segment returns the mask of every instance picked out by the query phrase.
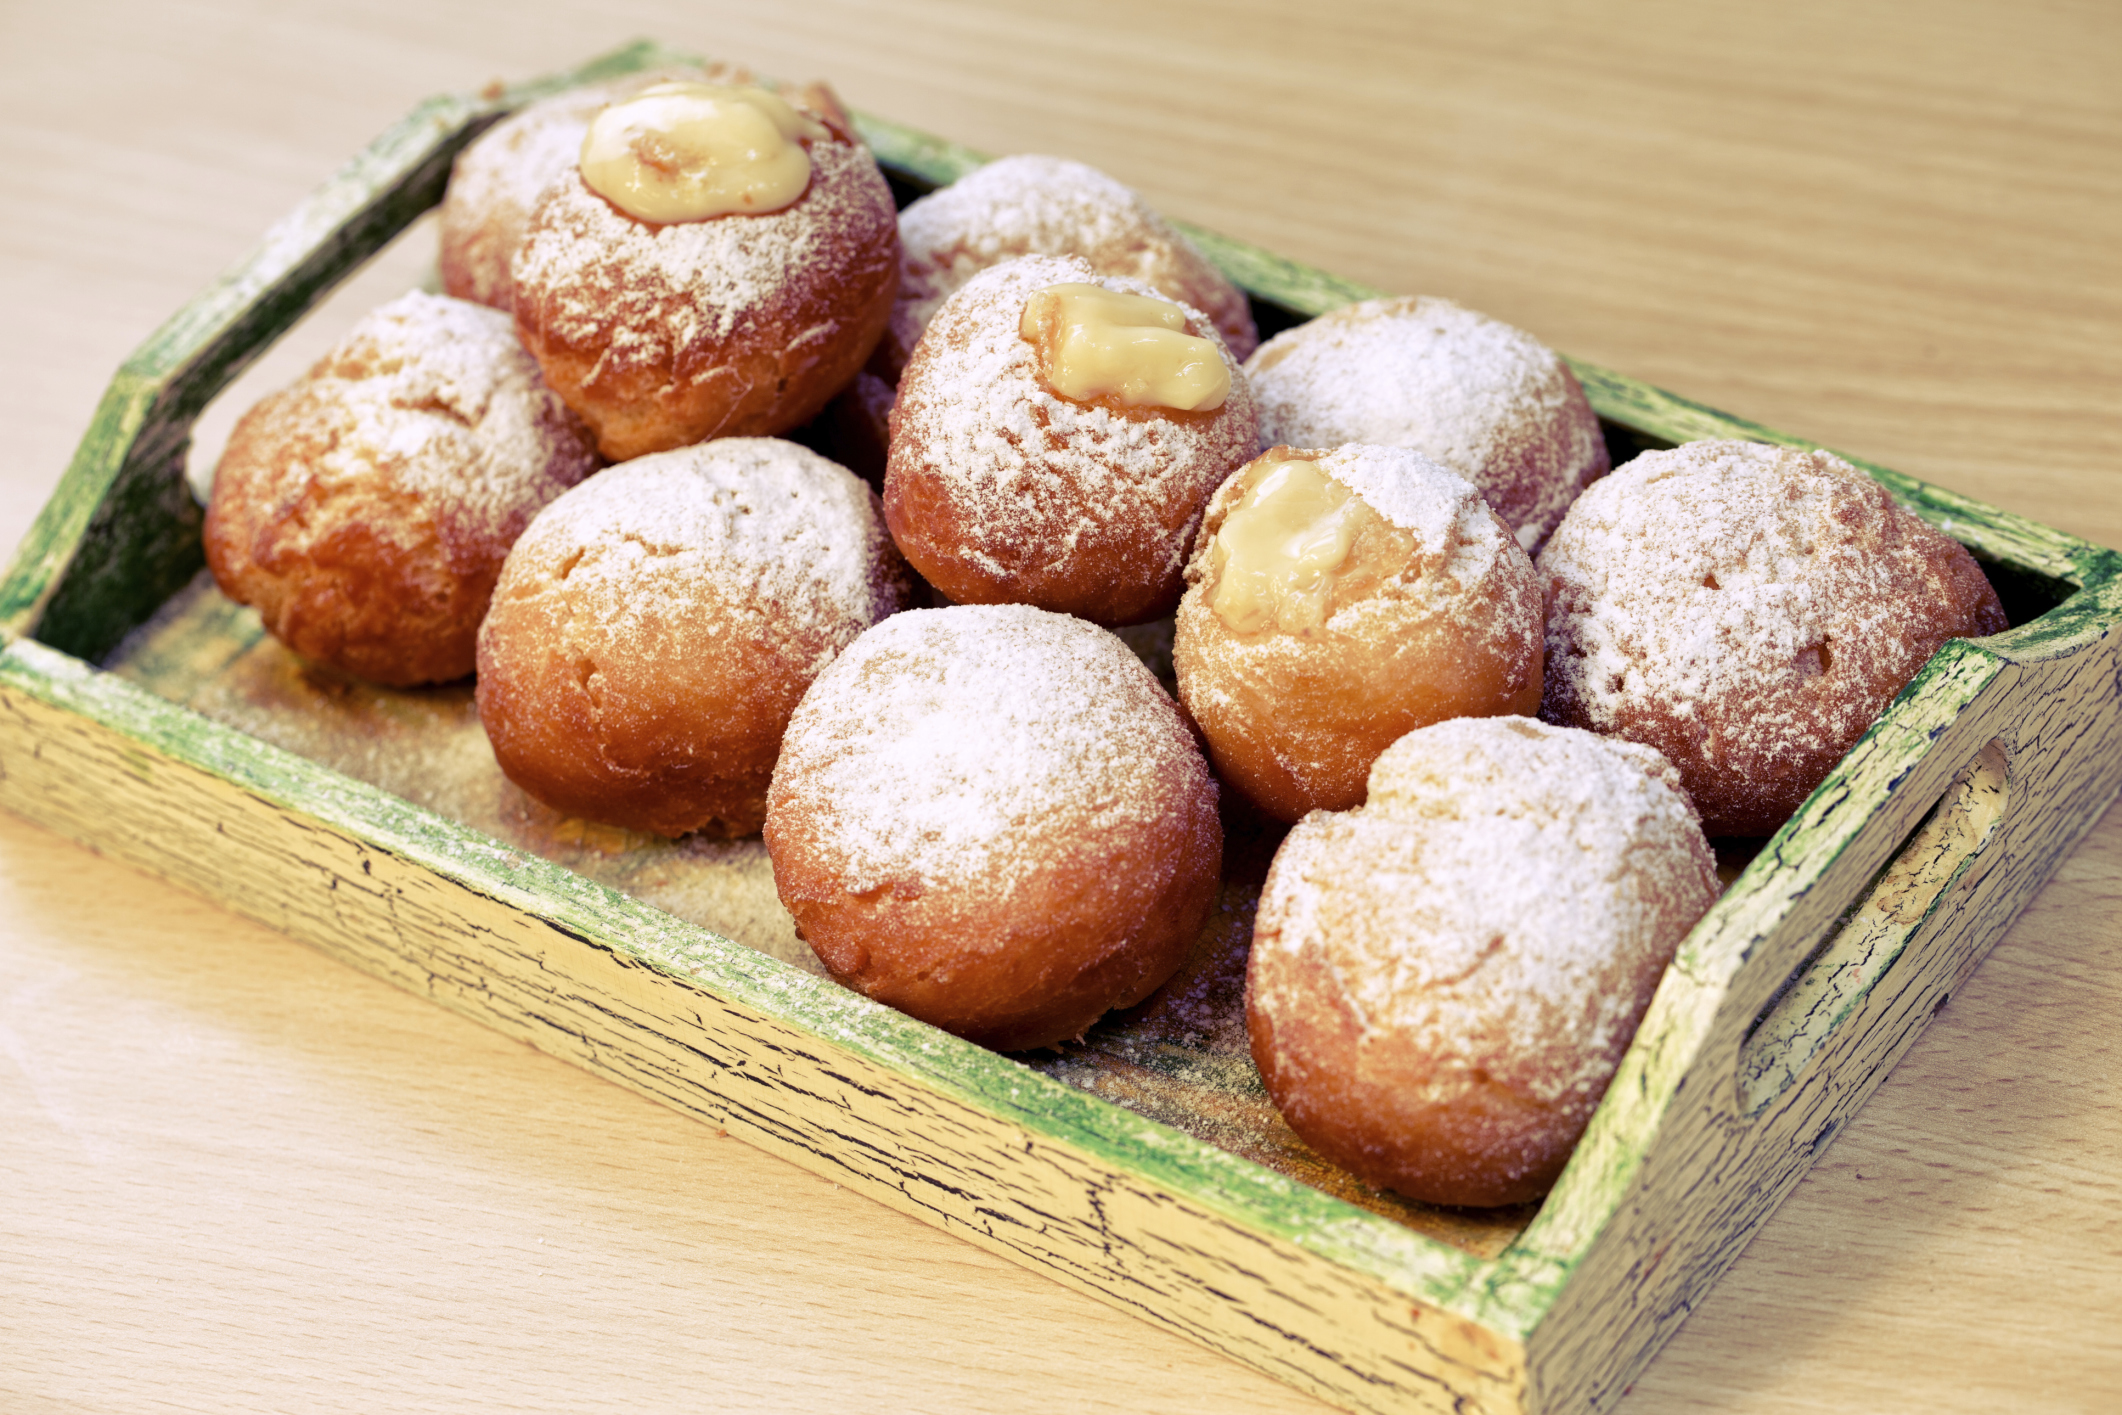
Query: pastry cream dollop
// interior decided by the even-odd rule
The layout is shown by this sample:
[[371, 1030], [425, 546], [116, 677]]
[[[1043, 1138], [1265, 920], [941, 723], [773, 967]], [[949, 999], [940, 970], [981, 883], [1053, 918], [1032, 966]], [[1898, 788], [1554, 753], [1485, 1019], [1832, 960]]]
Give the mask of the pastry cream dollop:
[[826, 127], [766, 89], [678, 82], [653, 85], [630, 99], [608, 106], [593, 120], [581, 150], [579, 169], [588, 186], [635, 219], [660, 224], [695, 221], [732, 213], [763, 214], [785, 209], [803, 196], [812, 174], [806, 143], [830, 136]]
[[1049, 385], [1062, 396], [1084, 402], [1105, 396], [1129, 407], [1158, 406], [1181, 411], [1210, 411], [1221, 407], [1231, 388], [1230, 372], [1214, 342], [1186, 332], [1187, 318], [1180, 306], [1158, 299], [1115, 292], [1094, 284], [1070, 282], [1046, 287], [1029, 297], [1020, 320], [1020, 334], [1040, 350], [1042, 371]]
[[1210, 570], [1214, 580], [1208, 601], [1214, 613], [1234, 633], [1255, 633], [1275, 628], [1287, 633], [1309, 633], [1326, 623], [1336, 582], [1349, 570], [1359, 537], [1368, 529], [1387, 524], [1353, 492], [1309, 460], [1290, 459], [1264, 467], [1226, 515], [1210, 546]]

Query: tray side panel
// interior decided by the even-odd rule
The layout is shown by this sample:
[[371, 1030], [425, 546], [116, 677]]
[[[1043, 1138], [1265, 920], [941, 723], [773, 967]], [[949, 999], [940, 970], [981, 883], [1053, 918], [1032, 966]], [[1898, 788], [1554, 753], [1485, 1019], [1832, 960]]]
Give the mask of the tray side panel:
[[[1582, 1260], [1571, 1267], [1530, 1341], [1530, 1407], [1544, 1412], [1608, 1409], [1707, 1292], [2044, 882], [2122, 788], [2122, 637], [2110, 628], [2056, 657], [2004, 664], [1967, 708], [1912, 743], [1904, 809], [1880, 813], [1877, 829], [1891, 841], [1913, 826], [1937, 788], [1936, 774], [1968, 764], [1992, 740], [2002, 741], [2009, 764], [2003, 822], [1914, 929], [1899, 955], [1763, 1113], [1749, 1118], [1741, 1074], [1742, 1050], [1750, 1025], [1821, 934], [1817, 909], [1792, 911], [1747, 950], [1722, 998], [1705, 998], [1705, 1031], [1643, 1148], [1643, 1158]], [[1642, 1081], [1642, 1062], [1632, 1052], [1615, 1087]], [[2103, 585], [2094, 598], [2106, 602], [2114, 586]], [[1851, 867], [1871, 867], [1869, 853]]]
[[707, 986], [649, 965], [622, 941], [540, 917], [502, 890], [485, 893], [82, 715], [41, 693], [18, 653], [0, 661], [0, 805], [184, 885], [347, 962], [1005, 1256], [1346, 1407], [1382, 1411], [1520, 1411], [1523, 1348], [1369, 1277], [1218, 1213], [1087, 1148], [1040, 1133]]
[[259, 248], [204, 291], [144, 343], [122, 368], [59, 489], [33, 526], [0, 592], [0, 628], [28, 634], [85, 659], [98, 657], [191, 578], [204, 562], [199, 539], [203, 517], [182, 476], [191, 425], [200, 409], [277, 337], [363, 260], [440, 199], [455, 152], [479, 130], [482, 111], [468, 100], [438, 99], [423, 105], [344, 168], [269, 233]]

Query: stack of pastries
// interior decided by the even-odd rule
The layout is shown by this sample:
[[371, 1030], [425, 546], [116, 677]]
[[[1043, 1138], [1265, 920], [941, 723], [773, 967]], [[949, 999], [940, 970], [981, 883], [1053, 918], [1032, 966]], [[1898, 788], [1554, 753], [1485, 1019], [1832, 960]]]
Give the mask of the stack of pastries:
[[[1432, 1203], [1493, 1206], [1537, 1197], [1559, 1174], [1679, 942], [1717, 894], [1710, 834], [1772, 833], [1945, 638], [2002, 630], [1999, 603], [1970, 557], [1830, 454], [1702, 442], [1611, 468], [1598, 420], [1565, 363], [1526, 333], [1438, 298], [1371, 300], [1260, 341], [1246, 297], [1133, 193], [1095, 170], [1050, 157], [1006, 158], [900, 211], [832, 91], [719, 68], [652, 72], [545, 100], [491, 130], [460, 157], [442, 215], [443, 297], [411, 295], [374, 313], [302, 381], [245, 416], [217, 473], [206, 533], [215, 578], [297, 654], [392, 687], [476, 676], [479, 715], [507, 778], [565, 814], [662, 835], [763, 833], [783, 903], [835, 979], [957, 1034], [1006, 1051], [1055, 1046], [1155, 992], [1185, 961], [1216, 897], [1227, 808], [1291, 826], [1261, 892], [1246, 998], [1253, 1053], [1273, 1099], [1300, 1136], [1365, 1180]], [[1176, 699], [1112, 631], [1171, 616]]]

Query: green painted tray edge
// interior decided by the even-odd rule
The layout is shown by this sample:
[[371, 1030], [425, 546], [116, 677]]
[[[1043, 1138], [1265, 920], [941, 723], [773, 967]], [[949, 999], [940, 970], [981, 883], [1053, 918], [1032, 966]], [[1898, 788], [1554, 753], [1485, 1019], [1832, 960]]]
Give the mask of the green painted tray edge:
[[561, 89], [638, 69], [664, 55], [660, 46], [641, 40], [574, 69], [504, 90], [430, 98], [372, 142], [266, 233], [262, 242], [153, 332], [120, 367], [59, 483], [0, 576], [0, 640], [36, 633], [87, 658], [98, 658], [117, 642], [113, 626], [135, 624], [185, 584], [204, 563], [197, 536], [169, 538], [164, 553], [141, 555], [141, 537], [127, 533], [143, 519], [173, 520], [196, 529], [203, 521], [181, 474], [191, 423], [200, 410], [287, 328], [397, 232], [440, 200], [455, 153], [510, 110]]
[[[258, 789], [286, 808], [316, 814], [463, 884], [581, 927], [663, 971], [713, 986], [959, 1097], [1066, 1143], [1083, 1144], [1236, 1220], [1263, 1225], [1313, 1252], [1438, 1305], [1522, 1336], [1531, 1330], [1629, 1177], [1627, 1145], [1602, 1144], [1600, 1163], [1573, 1164], [1536, 1222], [1506, 1255], [1488, 1264], [885, 1010], [446, 821], [134, 690], [45, 644], [12, 643], [0, 657], [0, 679]], [[120, 368], [63, 480], [0, 582], [0, 644], [45, 630], [99, 521], [132, 483], [165, 485], [191, 417], [282, 330], [395, 231], [438, 199], [450, 157], [486, 125], [517, 105], [579, 82], [695, 57], [642, 40], [568, 72], [496, 93], [430, 99], [346, 166], [246, 258], [163, 326]], [[1861, 460], [1899, 498], [1986, 557], [2084, 590], [2040, 620], [1990, 642], [2020, 654], [2058, 651], [2115, 622], [2122, 555]], [[1573, 359], [1595, 409], [1614, 422], [1664, 442], [1711, 436], [1813, 445]], [[1198, 228], [1184, 227], [1218, 265], [1252, 293], [1306, 316], [1382, 293]], [[886, 166], [939, 185], [988, 160], [969, 149], [860, 113], [856, 123]], [[1835, 857], [1802, 851], [1848, 839], [1821, 835], [1815, 800], [1762, 855], [1810, 860], [1814, 879]], [[1781, 895], [1758, 865], [1703, 922], [1694, 939], [1734, 937], [1739, 902]], [[1928, 667], [1865, 740], [1902, 732], [1903, 705], [1936, 687], [1943, 660]], [[1607, 1141], [1655, 1130], [1656, 1110], [1631, 1106], [1634, 1124], [1607, 1123]], [[817, 1009], [805, 1017], [785, 1010], [791, 996]], [[1648, 1086], [1652, 1062], [1627, 1075]], [[1042, 1104], [1019, 1104], [1034, 1082]], [[1857, 778], [1863, 743], [1845, 765]]]
[[[0, 688], [19, 691], [153, 747], [166, 757], [229, 781], [279, 808], [336, 828], [487, 897], [524, 910], [666, 976], [762, 1011], [818, 1038], [1050, 1140], [1077, 1147], [1243, 1225], [1266, 1231], [1439, 1307], [1454, 1308], [1480, 1287], [1482, 1261], [941, 1031], [817, 976], [785, 964], [391, 795], [194, 713], [34, 640], [19, 639], [0, 649]], [[155, 765], [143, 753], [137, 770], [151, 783]]]

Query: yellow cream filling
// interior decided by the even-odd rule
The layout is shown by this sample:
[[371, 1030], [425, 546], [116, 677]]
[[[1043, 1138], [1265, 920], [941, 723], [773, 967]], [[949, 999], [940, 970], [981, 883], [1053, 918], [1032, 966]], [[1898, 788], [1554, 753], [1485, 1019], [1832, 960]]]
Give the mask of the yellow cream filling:
[[1309, 460], [1285, 460], [1255, 472], [1251, 484], [1228, 511], [1210, 546], [1210, 607], [1227, 628], [1243, 635], [1273, 629], [1306, 634], [1324, 625], [1339, 574], [1348, 566], [1359, 535], [1383, 520], [1356, 495]]
[[1186, 333], [1186, 316], [1178, 306], [1163, 300], [1114, 292], [1088, 283], [1064, 283], [1039, 290], [1025, 303], [1019, 333], [1041, 351], [1042, 373], [1055, 392], [1079, 402], [1108, 396], [1129, 407], [1158, 406], [1183, 411], [1208, 411], [1221, 407], [1230, 390], [1230, 370], [1212, 341]]
[[767, 90], [685, 82], [659, 84], [601, 111], [593, 121], [581, 149], [580, 172], [590, 188], [636, 219], [659, 224], [694, 221], [732, 213], [765, 214], [793, 205], [806, 191], [813, 168], [804, 143], [829, 137], [829, 129]]

